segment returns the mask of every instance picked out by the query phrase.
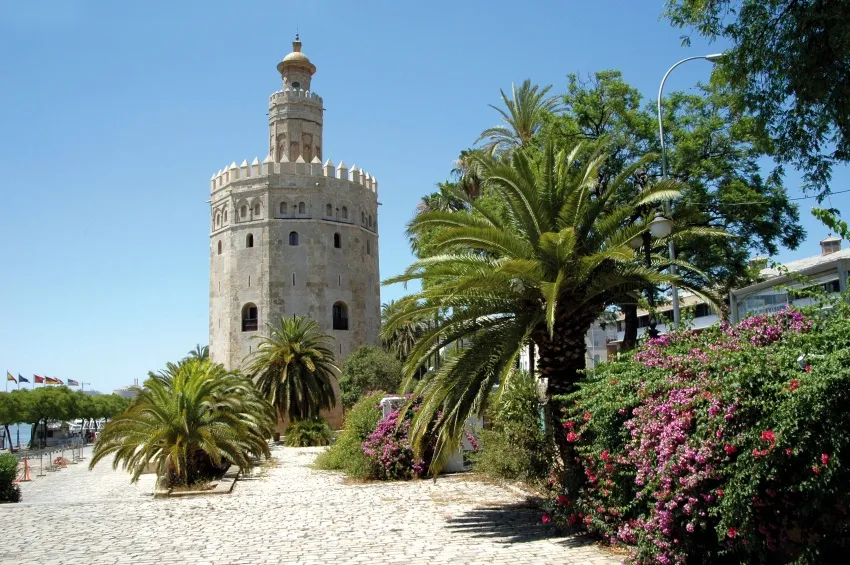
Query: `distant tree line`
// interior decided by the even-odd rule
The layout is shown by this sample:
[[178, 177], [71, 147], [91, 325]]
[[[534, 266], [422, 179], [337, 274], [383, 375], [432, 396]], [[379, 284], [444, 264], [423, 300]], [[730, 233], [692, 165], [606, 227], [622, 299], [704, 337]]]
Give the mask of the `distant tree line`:
[[28, 422], [32, 427], [30, 443], [35, 445], [37, 425], [48, 420], [100, 419], [112, 417], [124, 411], [131, 401], [116, 394], [104, 395], [89, 395], [79, 391], [71, 391], [67, 386], [45, 387], [28, 390], [23, 389], [0, 394], [0, 423], [6, 431], [6, 437], [10, 438], [9, 425]]

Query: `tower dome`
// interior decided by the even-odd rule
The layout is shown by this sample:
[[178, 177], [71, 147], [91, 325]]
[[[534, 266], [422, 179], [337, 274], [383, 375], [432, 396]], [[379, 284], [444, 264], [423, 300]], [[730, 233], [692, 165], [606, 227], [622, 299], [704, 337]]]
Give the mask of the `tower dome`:
[[293, 51], [284, 57], [282, 61], [277, 65], [277, 69], [285, 81], [287, 69], [298, 69], [306, 71], [312, 76], [316, 71], [316, 67], [312, 64], [307, 56], [301, 52], [301, 48], [302, 44], [297, 33], [293, 45]]

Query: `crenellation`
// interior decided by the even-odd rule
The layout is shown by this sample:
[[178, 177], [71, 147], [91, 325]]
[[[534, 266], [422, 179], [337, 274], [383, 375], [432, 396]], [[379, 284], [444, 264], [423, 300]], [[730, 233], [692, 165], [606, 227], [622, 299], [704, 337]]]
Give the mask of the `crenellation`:
[[252, 174], [252, 176], [257, 177], [261, 175], [261, 166], [257, 156], [255, 157], [251, 164]]
[[240, 165], [240, 176], [241, 178], [245, 178], [250, 177], [250, 171], [247, 159], [244, 159], [242, 163]]
[[358, 183], [360, 182], [360, 172], [357, 167], [356, 165], [357, 164], [353, 165], [349, 172], [349, 179], [351, 182]]
[[330, 178], [336, 178], [335, 169], [333, 162], [329, 159], [327, 159], [323, 167], [324, 172], [324, 176]]

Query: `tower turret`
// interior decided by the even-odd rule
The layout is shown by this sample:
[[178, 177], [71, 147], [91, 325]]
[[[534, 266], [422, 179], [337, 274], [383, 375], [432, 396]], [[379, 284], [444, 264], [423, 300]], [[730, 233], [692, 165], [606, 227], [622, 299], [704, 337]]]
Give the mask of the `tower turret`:
[[269, 102], [270, 154], [275, 162], [286, 161], [295, 162], [300, 155], [308, 164], [316, 157], [322, 160], [322, 140], [323, 110], [321, 97], [310, 91], [311, 79], [317, 68], [301, 50], [302, 44], [297, 33], [292, 50], [277, 66], [277, 70], [281, 74], [283, 89], [273, 94]]

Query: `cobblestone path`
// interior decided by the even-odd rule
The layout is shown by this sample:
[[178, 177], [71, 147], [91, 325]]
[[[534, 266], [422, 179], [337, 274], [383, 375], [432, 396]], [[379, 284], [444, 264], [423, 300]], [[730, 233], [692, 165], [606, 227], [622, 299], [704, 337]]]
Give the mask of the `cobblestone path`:
[[239, 482], [231, 495], [173, 499], [152, 499], [153, 475], [143, 475], [138, 485], [129, 485], [129, 475], [105, 462], [89, 473], [84, 462], [23, 485], [23, 503], [0, 505], [0, 531], [5, 532], [0, 547], [0, 564], [57, 564], [204, 564], [439, 563], [470, 564], [614, 564], [621, 560], [578, 538], [560, 537], [551, 527], [540, 524], [540, 512], [527, 506], [520, 497], [504, 489], [458, 476], [412, 482], [355, 484], [345, 481], [341, 475], [313, 470], [309, 466], [320, 449], [274, 447], [276, 463]]

